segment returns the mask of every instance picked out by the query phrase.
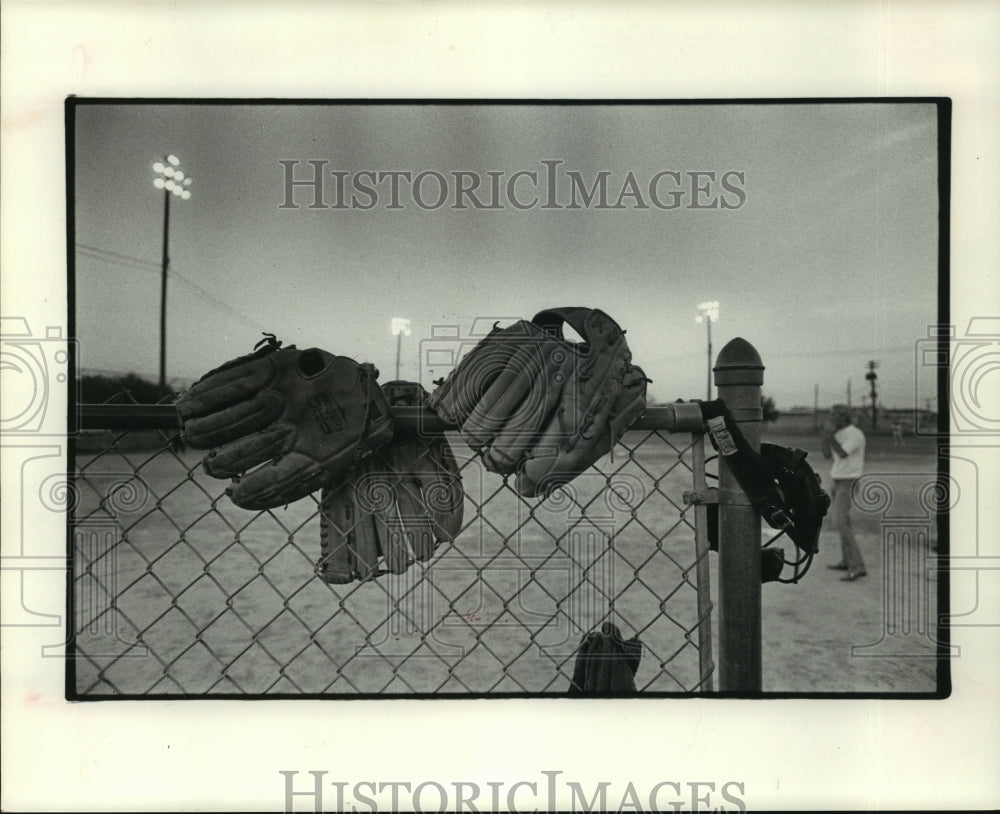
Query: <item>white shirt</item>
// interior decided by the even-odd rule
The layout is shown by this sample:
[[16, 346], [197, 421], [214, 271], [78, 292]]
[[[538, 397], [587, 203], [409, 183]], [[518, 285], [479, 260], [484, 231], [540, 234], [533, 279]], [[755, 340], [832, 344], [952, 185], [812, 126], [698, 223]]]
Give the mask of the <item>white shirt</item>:
[[831, 471], [831, 478], [836, 480], [847, 479], [857, 479], [863, 474], [866, 440], [864, 433], [854, 425], [849, 425], [837, 431], [833, 437], [847, 455], [842, 458], [834, 450]]

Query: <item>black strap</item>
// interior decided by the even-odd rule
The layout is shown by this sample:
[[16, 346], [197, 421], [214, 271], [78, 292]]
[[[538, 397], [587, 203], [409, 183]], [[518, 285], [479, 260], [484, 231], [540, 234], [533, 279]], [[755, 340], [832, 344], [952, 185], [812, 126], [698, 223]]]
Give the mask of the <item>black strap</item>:
[[773, 528], [787, 528], [793, 524], [783, 507], [783, 500], [775, 485], [775, 468], [772, 462], [765, 458], [750, 445], [722, 399], [699, 402], [703, 417], [708, 427], [713, 446], [725, 460], [740, 486], [754, 507]]
[[585, 326], [586, 320], [592, 309], [584, 307], [563, 307], [543, 310], [536, 314], [531, 321], [553, 337], [563, 340], [563, 323], [567, 323], [586, 340]]
[[[597, 309], [577, 306], [546, 309], [536, 314], [531, 321], [547, 333], [558, 339], [563, 339], [563, 323], [569, 324], [587, 343], [591, 342], [590, 331], [587, 322], [588, 317]], [[619, 333], [625, 333], [612, 318], [603, 312], [599, 312]]]
[[699, 402], [713, 445], [726, 460], [727, 464], [754, 508], [772, 528], [786, 532], [798, 548], [810, 554], [815, 552], [822, 520], [829, 505], [829, 498], [820, 487], [818, 478], [805, 461], [807, 452], [763, 443], [760, 452], [753, 450], [723, 400]]

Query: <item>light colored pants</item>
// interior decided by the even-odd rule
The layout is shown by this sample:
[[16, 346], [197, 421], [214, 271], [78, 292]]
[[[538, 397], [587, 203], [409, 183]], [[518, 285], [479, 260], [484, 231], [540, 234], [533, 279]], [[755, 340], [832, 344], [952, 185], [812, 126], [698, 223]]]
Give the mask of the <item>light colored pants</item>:
[[842, 562], [846, 563], [849, 570], [865, 570], [865, 564], [854, 535], [850, 519], [851, 505], [851, 495], [856, 479], [838, 479], [833, 481], [831, 512], [831, 518], [836, 529], [840, 532], [842, 549]]

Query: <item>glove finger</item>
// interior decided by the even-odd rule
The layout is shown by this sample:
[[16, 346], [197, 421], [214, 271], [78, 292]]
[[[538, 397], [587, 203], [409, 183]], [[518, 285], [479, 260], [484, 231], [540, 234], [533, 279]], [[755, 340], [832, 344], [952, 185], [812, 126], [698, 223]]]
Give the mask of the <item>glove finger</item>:
[[230, 478], [241, 474], [263, 463], [279, 457], [289, 449], [294, 441], [295, 431], [291, 425], [279, 423], [251, 435], [240, 438], [210, 452], [203, 464], [205, 471], [211, 476], [217, 478]]
[[347, 485], [357, 517], [357, 521], [352, 540], [357, 564], [362, 580], [377, 572], [378, 559], [382, 555], [381, 536], [378, 521], [382, 511], [391, 495], [382, 488], [383, 481], [374, 470], [376, 463], [374, 458], [370, 457], [363, 460], [358, 468], [359, 476], [354, 477]]
[[429, 395], [427, 403], [430, 408], [453, 423], [461, 425], [493, 381], [506, 367], [510, 357], [516, 349], [515, 345], [504, 340], [502, 331], [481, 341], [465, 355], [444, 382]]
[[296, 450], [269, 464], [265, 464], [244, 475], [238, 482], [233, 483], [227, 491], [233, 503], [241, 508], [252, 510], [262, 510], [283, 506], [300, 499], [325, 486], [336, 482], [347, 472], [353, 459], [351, 450], [344, 450], [339, 455], [325, 461], [318, 461]]
[[588, 665], [587, 656], [587, 652], [589, 648], [592, 634], [588, 634], [583, 635], [577, 654], [574, 665], [574, 670], [569, 690], [569, 694], [581, 694], [586, 691], [587, 683], [587, 669]]
[[492, 340], [487, 340], [477, 346], [465, 361], [464, 368], [456, 378], [456, 393], [455, 398], [456, 408], [461, 418], [460, 424], [464, 425], [496, 381], [500, 377], [509, 369], [512, 358], [518, 353], [519, 345], [503, 334]]
[[553, 421], [536, 443], [537, 454], [527, 459], [518, 476], [517, 489], [520, 494], [530, 496], [547, 493], [557, 486], [567, 483], [609, 451], [613, 445], [609, 421], [618, 393], [618, 384], [609, 379], [597, 394], [589, 394], [590, 403], [582, 410], [581, 399], [588, 399], [588, 394], [579, 392], [587, 383], [576, 381], [567, 386], [561, 410], [576, 423], [560, 427]]
[[559, 404], [565, 399], [564, 390], [578, 385], [571, 372], [576, 360], [568, 356], [563, 358], [562, 369], [547, 376], [545, 387], [539, 387], [533, 396], [535, 417], [531, 422], [522, 421], [520, 430], [509, 430], [494, 441], [484, 457], [484, 462], [488, 469], [505, 474], [515, 471], [527, 457], [555, 455], [560, 439], [572, 431], [572, 425], [565, 420], [565, 415], [571, 415], [566, 407]]
[[355, 579], [365, 580], [377, 574], [378, 547], [371, 514], [359, 511], [354, 493], [354, 483], [349, 483], [335, 489], [324, 489], [321, 505], [321, 558], [319, 568], [321, 578], [330, 583], [348, 583]]
[[324, 489], [320, 507], [320, 530], [321, 554], [318, 566], [318, 573], [325, 582], [338, 584], [349, 583], [355, 578], [356, 569], [356, 559], [353, 546], [348, 546], [348, 536], [356, 522], [356, 512], [350, 492], [350, 485], [346, 485], [336, 488]]
[[348, 541], [348, 545], [353, 549], [358, 579], [365, 580], [378, 574], [379, 539], [374, 519], [371, 515], [361, 514], [355, 527]]
[[615, 401], [609, 419], [612, 441], [617, 442], [625, 432], [646, 409], [646, 385], [648, 381], [643, 370], [637, 366], [630, 366], [626, 369], [620, 395]]
[[248, 399], [267, 386], [274, 378], [276, 370], [272, 355], [263, 358], [253, 359], [249, 358], [244, 363], [237, 360], [207, 374], [183, 393], [175, 406], [183, 420], [205, 415]]
[[435, 549], [437, 540], [453, 540], [461, 527], [464, 505], [464, 494], [461, 484], [461, 478], [450, 446], [445, 439], [435, 439], [429, 442], [412, 441], [378, 450], [372, 457], [374, 469], [384, 475], [396, 501], [396, 516], [407, 532], [408, 545], [420, 560], [429, 559]]
[[386, 570], [393, 573], [402, 573], [411, 562], [397, 517], [395, 484], [397, 477], [387, 460], [388, 450], [382, 450], [362, 462], [363, 476], [356, 478], [353, 487], [358, 511], [368, 518], [375, 549], [385, 560]]
[[[461, 425], [462, 437], [474, 448], [480, 448], [488, 444], [501, 433], [515, 433], [538, 426], [540, 416], [522, 408], [522, 403], [529, 399], [533, 386], [545, 376], [540, 361], [541, 342], [526, 341], [518, 345], [515, 353], [509, 357], [506, 367], [482, 395], [475, 407]], [[533, 406], [529, 400], [528, 407]]]
[[406, 539], [405, 530], [396, 518], [389, 513], [378, 512], [372, 517], [380, 549], [385, 562], [386, 570], [391, 573], [401, 574], [408, 568], [412, 561]]
[[464, 512], [464, 493], [461, 477], [450, 446], [446, 439], [441, 439], [428, 447], [426, 453], [415, 460], [414, 470], [420, 478], [423, 501], [433, 525], [434, 534], [437, 539], [450, 541], [455, 539], [461, 529]]
[[185, 422], [183, 434], [185, 440], [193, 449], [205, 449], [221, 445], [264, 429], [281, 415], [283, 407], [283, 400], [279, 394], [272, 391], [264, 391], [257, 394], [252, 398], [206, 416], [190, 419]]
[[633, 676], [637, 673], [642, 657], [642, 644], [638, 637], [634, 635], [631, 639], [624, 641], [624, 659], [630, 670]]
[[436, 543], [433, 528], [418, 480], [402, 477], [396, 484], [396, 505], [400, 531], [404, 533], [408, 546], [417, 561], [428, 561], [432, 556], [436, 547]]
[[610, 449], [610, 444], [601, 439], [589, 446], [579, 444], [567, 449], [565, 436], [557, 431], [537, 441], [530, 456], [525, 460], [517, 475], [516, 488], [519, 494], [528, 497], [547, 495], [555, 488], [569, 482], [597, 460]]
[[613, 657], [608, 662], [608, 669], [607, 686], [606, 691], [613, 692], [635, 692], [637, 689], [635, 681], [635, 673], [623, 658]]
[[612, 680], [613, 668], [616, 658], [616, 654], [612, 646], [610, 638], [604, 635], [598, 635], [588, 655], [590, 665], [589, 686], [595, 692], [609, 692], [612, 688]]

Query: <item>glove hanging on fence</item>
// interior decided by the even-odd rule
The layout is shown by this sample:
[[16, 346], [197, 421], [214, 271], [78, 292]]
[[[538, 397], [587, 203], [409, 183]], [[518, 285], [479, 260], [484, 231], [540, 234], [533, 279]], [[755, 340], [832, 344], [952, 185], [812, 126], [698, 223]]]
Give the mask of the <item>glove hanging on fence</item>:
[[[755, 509], [771, 527], [787, 535], [804, 555], [799, 561], [811, 562], [811, 557], [817, 550], [822, 521], [830, 506], [830, 498], [821, 487], [821, 478], [806, 461], [807, 452], [800, 450], [762, 442], [759, 454], [748, 442], [723, 401], [719, 399], [699, 403], [708, 428], [712, 445], [725, 459], [740, 486]], [[782, 550], [765, 548], [762, 552], [761, 569], [762, 581], [785, 581], [779, 577], [784, 559]], [[710, 504], [708, 528], [711, 550], [718, 550], [718, 508]]]
[[[567, 307], [540, 311], [530, 322], [522, 320], [506, 328], [496, 328], [477, 344], [429, 397], [428, 405], [447, 421], [458, 426], [464, 440], [480, 454], [487, 469], [505, 475], [516, 474], [516, 489], [521, 496], [544, 496], [558, 486], [567, 483], [609, 451], [645, 408], [647, 379], [641, 368], [633, 365], [623, 330], [607, 314], [595, 309]], [[584, 338], [582, 343], [568, 341], [562, 334], [566, 322]]]
[[642, 656], [642, 646], [637, 636], [624, 641], [621, 632], [613, 623], [604, 622], [600, 632], [592, 631], [583, 637], [578, 651], [572, 680], [568, 691], [569, 695], [608, 693], [637, 693], [635, 678]]
[[[348, 583], [354, 580], [366, 580], [387, 572], [402, 574], [413, 562], [430, 560], [440, 542], [453, 540], [462, 527], [464, 498], [460, 473], [449, 443], [443, 436], [421, 438], [397, 428], [393, 441], [362, 461], [347, 483], [323, 489], [320, 512], [321, 555], [316, 573], [327, 583]], [[382, 387], [390, 406], [419, 406], [425, 403], [426, 393], [418, 383], [390, 382]], [[384, 562], [384, 569], [378, 565], [380, 557]]]
[[238, 507], [255, 510], [275, 508], [303, 498], [323, 486], [344, 478], [361, 458], [389, 441], [392, 435], [390, 408], [377, 384], [378, 371], [372, 366], [314, 348], [301, 351], [292, 346], [285, 348], [271, 334], [254, 353], [230, 361], [204, 375], [181, 396], [176, 405], [186, 442], [195, 449], [211, 449], [202, 464], [211, 477], [233, 480], [227, 492]]

